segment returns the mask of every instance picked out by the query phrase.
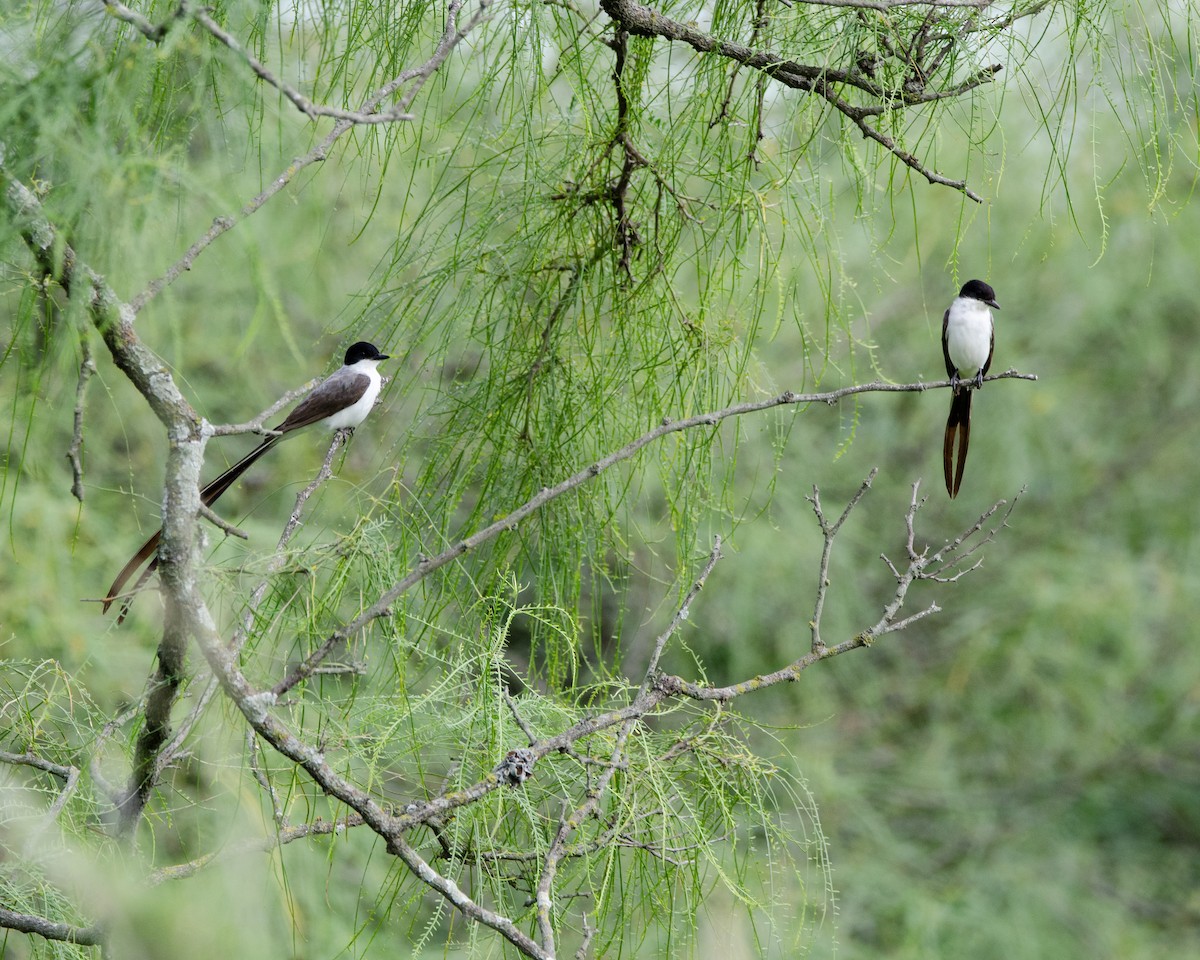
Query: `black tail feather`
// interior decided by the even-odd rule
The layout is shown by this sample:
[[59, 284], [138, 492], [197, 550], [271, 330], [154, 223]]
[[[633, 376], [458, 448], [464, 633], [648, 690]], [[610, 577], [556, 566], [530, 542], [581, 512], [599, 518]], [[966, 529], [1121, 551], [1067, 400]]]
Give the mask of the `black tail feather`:
[[[157, 567], [158, 559], [156, 555], [163, 534], [161, 529], [152, 536], [126, 564], [111, 585], [102, 603], [102, 611], [107, 612], [111, 605], [119, 598], [126, 583], [148, 558], [155, 557], [139, 578], [122, 606], [117, 622], [121, 624], [127, 615], [133, 598]], [[210, 506], [260, 457], [270, 449], [282, 436], [271, 436], [207, 485], [201, 490], [200, 499], [205, 506]]]
[[[955, 498], [960, 488], [969, 445], [970, 431], [971, 391], [964, 388], [954, 394], [945, 430], [943, 453], [944, 476], [947, 491], [951, 499]], [[952, 471], [956, 441], [958, 447], [956, 468]]]

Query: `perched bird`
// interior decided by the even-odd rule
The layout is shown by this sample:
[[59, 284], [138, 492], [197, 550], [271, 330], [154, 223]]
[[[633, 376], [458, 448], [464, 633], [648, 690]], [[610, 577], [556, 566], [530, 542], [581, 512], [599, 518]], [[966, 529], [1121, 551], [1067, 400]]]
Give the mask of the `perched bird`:
[[[319, 384], [300, 402], [263, 442], [201, 490], [200, 497], [202, 505], [211, 506], [257, 460], [280, 441], [303, 428], [315, 425], [331, 431], [357, 427], [373, 409], [383, 382], [377, 368], [380, 362], [389, 358], [368, 341], [355, 342], [348, 350], [342, 366]], [[158, 566], [157, 553], [162, 534], [160, 528], [139, 550], [122, 569], [110, 587], [103, 601], [104, 613], [118, 599], [125, 584], [147, 559], [155, 557], [137, 582], [117, 619], [120, 624], [127, 614], [132, 597]]]
[[[948, 493], [952, 499], [957, 495], [961, 484], [970, 439], [971, 391], [981, 387], [992, 360], [994, 345], [994, 322], [991, 309], [999, 309], [993, 288], [987, 283], [978, 279], [966, 282], [944, 314], [942, 337], [943, 351], [947, 373], [952, 383], [952, 400], [945, 430], [943, 454], [945, 482]], [[956, 440], [958, 445], [956, 469], [952, 470]]]

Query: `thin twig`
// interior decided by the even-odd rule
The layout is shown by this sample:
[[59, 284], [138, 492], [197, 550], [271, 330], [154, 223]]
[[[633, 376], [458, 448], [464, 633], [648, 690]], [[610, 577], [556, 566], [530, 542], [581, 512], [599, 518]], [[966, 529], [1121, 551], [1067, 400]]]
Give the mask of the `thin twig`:
[[276, 431], [265, 428], [266, 421], [271, 419], [285, 407], [310, 393], [321, 381], [317, 379], [312, 379], [301, 387], [288, 391], [262, 412], [250, 420], [240, 424], [220, 425], [205, 424], [206, 434], [211, 437], [243, 434], [250, 433], [268, 436], [276, 435]]
[[650, 689], [666, 644], [678, 629], [681, 624], [689, 618], [692, 604], [703, 588], [711, 572], [722, 557], [721, 550], [722, 538], [717, 535], [705, 564], [667, 626], [656, 640], [644, 676], [640, 692], [645, 693]]
[[162, 24], [154, 24], [145, 17], [117, 0], [102, 0], [109, 13], [118, 19], [130, 24], [152, 42], [157, 43], [164, 39], [168, 32], [189, 14], [189, 0], [181, 0], [173, 13]]
[[81, 773], [78, 768], [54, 763], [32, 753], [17, 754], [0, 750], [0, 762], [12, 764], [29, 766], [50, 774], [62, 782], [62, 787], [44, 816], [40, 826], [35, 833], [35, 837], [50, 826], [57, 818], [66, 804], [77, 788]]
[[[855, 66], [849, 69], [799, 63], [769, 51], [717, 38], [691, 23], [679, 22], [633, 0], [601, 0], [601, 7], [627, 34], [679, 40], [701, 53], [715, 53], [762, 72], [783, 85], [818, 96], [856, 125], [864, 136], [873, 140], [931, 183], [943, 185], [959, 191], [976, 202], [982, 202], [982, 197], [966, 185], [966, 180], [955, 180], [940, 174], [871, 123], [869, 119], [915, 106], [958, 97], [990, 81], [1002, 68], [1002, 64], [990, 64], [945, 89], [930, 89], [923, 84], [907, 83], [897, 90], [885, 88], [873, 78], [873, 71], [865, 71]], [[864, 105], [853, 104], [838, 94], [837, 88], [857, 89], [875, 101]], [[954, 6], [982, 9], [986, 0], [941, 4], [923, 2], [919, 5]], [[1035, 11], [1021, 11], [1013, 16], [1031, 16], [1040, 10], [1040, 5]], [[869, 4], [848, 3], [840, 5], [863, 7]]]
[[575, 960], [586, 960], [590, 946], [592, 940], [596, 931], [589, 922], [586, 911], [582, 915], [583, 937], [580, 945], [575, 954]]
[[[595, 813], [613, 777], [622, 764], [626, 741], [643, 715], [633, 715], [623, 723], [610, 756], [608, 765], [586, 791], [585, 800], [568, 816], [562, 817], [554, 839], [547, 849], [535, 894], [536, 916], [542, 945], [551, 956], [556, 953], [551, 912], [552, 905], [551, 890], [560, 865], [567, 855], [566, 840], [574, 830]], [[655, 642], [641, 687], [635, 701], [643, 700], [650, 693], [661, 656], [667, 643], [690, 614], [691, 607], [721, 556], [721, 537], [717, 536], [705, 565], [680, 604], [671, 620]]]
[[289, 825], [278, 794], [274, 787], [260, 767], [258, 760], [259, 752], [257, 738], [253, 729], [248, 727], [246, 733], [248, 760], [253, 777], [270, 799], [272, 810], [272, 815], [277, 831], [286, 830]]
[[[295, 159], [271, 181], [267, 187], [246, 203], [234, 214], [215, 217], [210, 228], [163, 274], [154, 280], [130, 302], [134, 316], [153, 298], [193, 266], [196, 260], [212, 243], [238, 223], [252, 215], [292, 182], [301, 171], [328, 158], [330, 149], [345, 134], [359, 125], [355, 119], [341, 118], [336, 120], [332, 130], [307, 153]], [[389, 111], [393, 120], [405, 116], [419, 92], [469, 32], [485, 19], [490, 0], [482, 0], [475, 14], [460, 26], [459, 13], [466, 0], [451, 0], [447, 8], [445, 29], [434, 51], [422, 65], [405, 70], [371, 94], [363, 103], [356, 116], [368, 117], [378, 112], [381, 105], [392, 97], [404, 86], [409, 87]]]
[[320, 486], [332, 477], [332, 463], [338, 451], [353, 433], [353, 428], [335, 431], [317, 475], [297, 494], [292, 511], [282, 531], [276, 546], [276, 552], [267, 565], [266, 574], [251, 592], [243, 622], [231, 642], [233, 650], [239, 650], [248, 636], [256, 614], [270, 584], [272, 576], [283, 567], [287, 559], [286, 549], [292, 538], [301, 525], [303, 513], [307, 502]]
[[71, 493], [82, 504], [84, 500], [83, 468], [82, 457], [84, 408], [88, 383], [97, 370], [91, 351], [90, 340], [86, 333], [80, 332], [80, 341], [83, 358], [80, 365], [76, 390], [73, 424], [73, 436], [66, 457], [71, 465], [73, 478]]
[[523, 732], [531, 745], [536, 743], [538, 739], [536, 734], [527, 722], [520, 714], [517, 708], [517, 704], [507, 690], [501, 690], [504, 700], [516, 722]]
[[55, 763], [30, 752], [18, 754], [7, 751], [0, 750], [0, 763], [29, 766], [52, 775], [65, 784], [71, 777], [75, 768]]
[[228, 535], [245, 540], [249, 540], [249, 535], [237, 527], [222, 518], [210, 507], [202, 503], [200, 503], [199, 514], [203, 517], [208, 520]]
[[[351, 622], [333, 632], [311, 653], [271, 689], [279, 697], [308, 678], [331, 652], [374, 620], [390, 613], [397, 598], [437, 570], [504, 532], [512, 529], [551, 501], [589, 482], [597, 475], [634, 456], [645, 447], [670, 434], [717, 424], [726, 419], [743, 416], [786, 405], [825, 404], [831, 406], [848, 397], [871, 392], [919, 392], [952, 386], [951, 380], [894, 384], [879, 381], [845, 387], [823, 393], [799, 394], [789, 391], [766, 400], [743, 402], [715, 411], [677, 420], [664, 419], [660, 425], [553, 486], [545, 488], [498, 520], [432, 557], [423, 557], [407, 575], [387, 590], [378, 600]], [[1037, 380], [1037, 376], [1009, 370], [984, 377], [985, 381], [1004, 379]]]
[[807, 498], [812, 505], [824, 538], [823, 550], [818, 569], [818, 579], [814, 612], [810, 625], [812, 638], [811, 649], [815, 651], [824, 646], [820, 633], [820, 627], [826, 594], [829, 584], [829, 567], [833, 543], [841, 527], [853, 509], [869, 489], [878, 472], [878, 467], [872, 469], [856, 493], [847, 504], [839, 519], [832, 524], [828, 523], [822, 510], [818, 488], [814, 484], [812, 496]]
[[307, 823], [288, 825], [264, 837], [248, 839], [224, 845], [219, 853], [209, 853], [185, 862], [156, 869], [146, 878], [149, 885], [158, 885], [164, 882], [189, 878], [218, 860], [237, 855], [270, 852], [292, 842], [316, 836], [336, 835], [364, 825], [363, 819], [357, 814], [349, 814], [337, 820], [326, 820], [319, 818]]
[[366, 113], [318, 104], [304, 96], [287, 82], [277, 77], [263, 64], [240, 44], [234, 36], [226, 31], [203, 10], [192, 13], [193, 19], [226, 47], [243, 58], [254, 74], [277, 90], [302, 113], [311, 119], [324, 117], [337, 119], [358, 125], [384, 124], [415, 119], [413, 114], [397, 109]]

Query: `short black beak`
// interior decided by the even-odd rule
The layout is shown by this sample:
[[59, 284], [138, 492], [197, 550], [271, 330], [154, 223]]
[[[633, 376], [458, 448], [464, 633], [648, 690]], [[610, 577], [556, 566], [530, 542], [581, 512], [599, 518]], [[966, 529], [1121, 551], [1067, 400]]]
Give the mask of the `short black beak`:
[[985, 302], [987, 305], [992, 308], [997, 310], [1001, 309], [998, 303], [995, 299], [993, 299]]

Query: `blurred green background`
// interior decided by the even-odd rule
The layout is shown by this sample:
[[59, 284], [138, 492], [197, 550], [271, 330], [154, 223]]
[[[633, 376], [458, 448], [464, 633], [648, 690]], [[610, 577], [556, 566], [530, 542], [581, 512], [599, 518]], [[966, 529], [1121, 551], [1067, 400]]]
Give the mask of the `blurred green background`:
[[[948, 393], [867, 395], [854, 404], [765, 415], [730, 433], [731, 501], [745, 508], [693, 617], [687, 643], [714, 682], [732, 681], [791, 662], [807, 647], [820, 537], [805, 497], [817, 484], [827, 510], [835, 513], [874, 466], [881, 473], [836, 544], [824, 633], [832, 643], [875, 623], [892, 583], [879, 554], [903, 555], [903, 514], [914, 481], [929, 500], [918, 515], [918, 543], [942, 544], [996, 500], [1027, 490], [979, 569], [957, 584], [914, 589], [911, 611], [937, 601], [939, 614], [738, 705], [773, 733], [754, 745], [808, 784], [827, 846], [832, 887], [812, 941], [797, 944], [781, 916], [763, 934], [719, 896], [702, 911], [699, 957], [790, 956], [800, 945], [819, 958], [1164, 958], [1200, 953], [1200, 543], [1196, 518], [1200, 495], [1200, 219], [1193, 154], [1151, 183], [1128, 156], [1127, 128], [1103, 102], [1093, 102], [1062, 168], [1048, 161], [1026, 108], [997, 99], [1001, 122], [983, 147], [995, 160], [980, 209], [950, 191], [898, 178], [864, 224], [854, 221], [862, 195], [830, 175], [832, 204], [848, 223], [831, 243], [853, 288], [838, 295], [858, 307], [845, 332], [834, 331], [826, 386], [880, 376], [900, 382], [941, 378], [940, 313], [965, 278], [991, 281], [1000, 301], [993, 371], [1015, 367], [1040, 379], [991, 383], [975, 398], [971, 454], [959, 500], [948, 502], [941, 484], [941, 439]], [[428, 160], [458, 141], [453, 83], [438, 91], [443, 140], [431, 118], [380, 167], [364, 171], [353, 155], [332, 158], [264, 216], [250, 218], [205, 254], [203, 281], [179, 283], [139, 320], [139, 331], [168, 361], [198, 407], [214, 422], [243, 420], [319, 369], [350, 338], [396, 330], [393, 397], [322, 496], [313, 534], [344, 530], [364, 499], [382, 494], [392, 468], [411, 476], [440, 397], [455, 383], [454, 356], [406, 339], [405, 319], [364, 303], [397, 230], [445, 185]], [[61, 661], [105, 711], [119, 707], [151, 665], [153, 609], [118, 631], [89, 603], [155, 522], [162, 430], [103, 355], [88, 403], [86, 506], [68, 496], [74, 366], [50, 349], [41, 363], [4, 364], [0, 400], [12, 423], [0, 483], [4, 552], [0, 567], [0, 655]], [[236, 208], [305, 138], [267, 122], [243, 143], [190, 143], [189, 192], [200, 201], [171, 216], [92, 223], [112, 260], [99, 266], [128, 294], [162, 269], [220, 211]], [[205, 899], [213, 910], [248, 908], [250, 889], [333, 956], [341, 928], [362, 929], [352, 888], [385, 882], [368, 848], [354, 869], [312, 851], [288, 852], [289, 870], [243, 859], [232, 886], [208, 880], [157, 896]], [[317, 441], [280, 448], [268, 475], [229, 498], [230, 517], [269, 544], [295, 490], [276, 478], [309, 476], [318, 458]], [[809, 385], [801, 325], [786, 318], [756, 344], [758, 394]], [[652, 578], [631, 590], [630, 622], [650, 621], [662, 602]], [[230, 949], [215, 929], [181, 930], [172, 950]], [[797, 287], [787, 310], [820, 317], [821, 290]], [[1196, 141], [1196, 113], [1163, 119]], [[229, 369], [250, 374], [245, 391], [227, 390]], [[167, 956], [168, 945], [145, 944], [145, 956]]]

